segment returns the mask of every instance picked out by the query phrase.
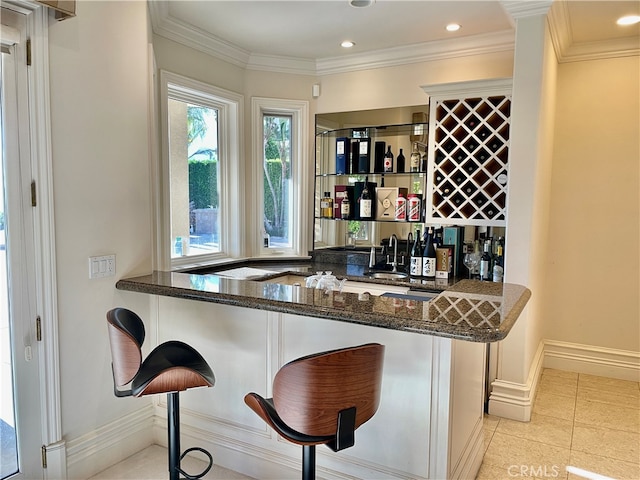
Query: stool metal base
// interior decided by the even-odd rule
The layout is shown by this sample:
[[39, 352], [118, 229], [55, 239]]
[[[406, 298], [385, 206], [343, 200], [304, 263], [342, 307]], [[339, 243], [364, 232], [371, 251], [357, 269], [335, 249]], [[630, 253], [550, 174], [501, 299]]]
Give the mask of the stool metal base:
[[[184, 453], [180, 454], [180, 433], [179, 410], [179, 392], [171, 392], [167, 394], [167, 411], [168, 433], [169, 476], [170, 480], [177, 480], [184, 478], [191, 480], [199, 479], [206, 475], [212, 467], [213, 463], [213, 459], [210, 453], [204, 449], [199, 447], [194, 447], [187, 449]], [[181, 460], [191, 451], [199, 451], [205, 454], [208, 458], [209, 462], [205, 470], [196, 475], [190, 475], [183, 471], [180, 467]], [[180, 473], [184, 476], [180, 478]]]

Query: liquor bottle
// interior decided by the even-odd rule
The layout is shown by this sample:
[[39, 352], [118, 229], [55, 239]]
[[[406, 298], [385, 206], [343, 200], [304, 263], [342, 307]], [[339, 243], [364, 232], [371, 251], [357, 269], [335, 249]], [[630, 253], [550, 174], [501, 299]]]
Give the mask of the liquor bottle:
[[499, 239], [497, 244], [497, 248], [496, 255], [494, 259], [493, 274], [493, 282], [502, 282], [504, 274], [504, 266], [503, 247]]
[[358, 173], [370, 173], [370, 150], [371, 138], [360, 138], [358, 152], [359, 150], [358, 161]]
[[407, 217], [406, 206], [406, 200], [404, 196], [403, 192], [399, 192], [399, 193], [396, 199], [395, 206], [395, 213], [394, 217], [396, 221], [406, 221]]
[[393, 164], [394, 156], [392, 152], [391, 151], [391, 146], [388, 146], [386, 153], [385, 152], [383, 167], [384, 172], [393, 172]]
[[333, 200], [330, 195], [330, 192], [324, 192], [324, 196], [320, 199], [321, 217], [324, 218], [333, 218]]
[[399, 153], [396, 160], [397, 164], [397, 172], [400, 173], [404, 173], [405, 171], [405, 157], [403, 154], [403, 150], [404, 149], [400, 148]]
[[410, 158], [410, 172], [419, 172], [421, 158], [420, 154], [418, 150], [418, 144], [414, 143], [412, 152]]
[[416, 235], [412, 250], [411, 251], [410, 268], [410, 272], [409, 272], [411, 276], [418, 276], [418, 277], [422, 275], [422, 259], [421, 238], [420, 231], [418, 228], [416, 231]]
[[427, 170], [427, 151], [425, 150], [421, 156], [421, 160], [420, 171], [422, 172], [426, 172]]
[[489, 241], [484, 243], [483, 253], [481, 257], [480, 264], [480, 280], [491, 280], [491, 272], [490, 268], [491, 260], [491, 256], [489, 252]]
[[365, 177], [365, 181], [363, 189], [359, 200], [360, 219], [368, 219], [372, 217], [372, 198], [368, 186], [368, 177]]
[[423, 251], [422, 260], [422, 276], [429, 278], [435, 278], [436, 274], [436, 251], [434, 245], [434, 239], [433, 232], [430, 226], [428, 232], [425, 232], [425, 243]]
[[349, 219], [350, 215], [350, 202], [348, 196], [349, 195], [345, 195], [342, 200], [340, 206], [340, 215], [343, 220]]

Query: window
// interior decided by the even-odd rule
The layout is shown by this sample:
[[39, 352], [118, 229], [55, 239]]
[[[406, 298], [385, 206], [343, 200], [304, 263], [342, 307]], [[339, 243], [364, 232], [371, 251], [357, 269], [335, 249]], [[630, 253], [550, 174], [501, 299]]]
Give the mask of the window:
[[254, 129], [254, 174], [258, 184], [258, 193], [255, 204], [257, 232], [254, 250], [258, 256], [285, 255], [308, 255], [307, 239], [306, 201], [308, 189], [307, 185], [310, 172], [304, 170], [308, 153], [305, 147], [308, 143], [308, 102], [253, 97], [252, 102], [252, 114]]
[[209, 262], [221, 258], [240, 256], [242, 248], [237, 241], [240, 225], [231, 205], [238, 205], [238, 186], [240, 155], [240, 119], [242, 96], [167, 72], [162, 72], [163, 104], [163, 207], [160, 249], [164, 262], [174, 267]]

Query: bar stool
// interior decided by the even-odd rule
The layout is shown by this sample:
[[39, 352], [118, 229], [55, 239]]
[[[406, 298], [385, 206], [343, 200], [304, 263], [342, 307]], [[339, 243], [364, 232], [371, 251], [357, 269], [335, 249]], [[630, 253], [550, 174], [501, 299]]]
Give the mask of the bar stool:
[[[214, 374], [208, 364], [196, 350], [181, 341], [168, 341], [154, 348], [143, 361], [141, 349], [145, 336], [144, 324], [138, 315], [126, 308], [115, 308], [106, 313], [107, 318], [112, 360], [112, 370], [114, 382], [114, 393], [116, 397], [139, 396], [161, 393], [167, 393], [168, 450], [170, 480], [177, 480], [182, 473], [188, 480], [202, 478], [211, 468], [213, 460], [209, 452], [199, 447], [189, 448], [180, 456], [179, 405], [179, 391], [197, 387], [212, 387], [215, 382]], [[208, 457], [209, 464], [201, 474], [190, 475], [181, 470], [180, 463], [184, 456], [191, 451], [200, 451]]]
[[276, 374], [273, 384], [273, 398], [266, 399], [255, 393], [248, 393], [244, 398], [245, 403], [281, 436], [294, 444], [302, 445], [302, 480], [315, 480], [316, 445], [325, 444], [335, 452], [355, 445], [355, 430], [376, 414], [380, 398], [384, 351], [384, 346], [376, 343], [358, 346], [323, 352], [299, 358], [284, 365]]

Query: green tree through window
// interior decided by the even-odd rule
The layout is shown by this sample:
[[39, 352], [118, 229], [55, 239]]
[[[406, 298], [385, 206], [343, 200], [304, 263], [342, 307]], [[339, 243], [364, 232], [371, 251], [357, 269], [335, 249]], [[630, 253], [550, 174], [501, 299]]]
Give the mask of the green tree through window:
[[284, 244], [289, 246], [288, 231], [288, 225], [290, 213], [289, 199], [291, 188], [291, 126], [292, 120], [290, 116], [263, 115], [264, 147], [264, 160], [263, 164], [264, 176], [264, 231], [271, 236], [272, 245]]

